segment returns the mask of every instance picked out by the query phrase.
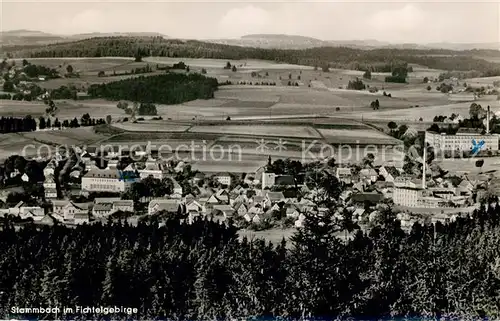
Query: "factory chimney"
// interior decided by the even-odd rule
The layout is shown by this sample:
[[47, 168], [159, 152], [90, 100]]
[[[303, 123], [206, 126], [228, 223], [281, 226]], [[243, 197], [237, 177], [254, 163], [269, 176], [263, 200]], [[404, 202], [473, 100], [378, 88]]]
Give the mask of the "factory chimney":
[[487, 113], [486, 122], [487, 120], [486, 129], [486, 134], [489, 134], [490, 132], [489, 126], [490, 120], [490, 107], [488, 104], [487, 109]]
[[425, 189], [426, 187], [426, 159], [427, 147], [425, 142], [424, 141], [423, 154], [423, 159], [422, 166], [423, 164], [422, 171], [422, 189]]

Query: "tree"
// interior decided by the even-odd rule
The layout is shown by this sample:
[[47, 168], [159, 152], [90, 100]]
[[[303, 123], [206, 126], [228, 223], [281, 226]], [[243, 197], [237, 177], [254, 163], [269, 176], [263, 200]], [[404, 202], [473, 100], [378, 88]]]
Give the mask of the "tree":
[[483, 109], [481, 105], [474, 103], [473, 102], [470, 106], [469, 110], [469, 114], [472, 119], [478, 119], [480, 115], [483, 111]]
[[432, 89], [432, 88], [429, 84], [426, 89], [429, 91], [433, 90]]
[[237, 70], [236, 66], [234, 64], [232, 67], [232, 72], [236, 72]]
[[5, 81], [3, 85], [3, 91], [8, 92], [13, 92], [14, 90], [14, 83], [11, 81]]
[[357, 79], [353, 81], [349, 81], [348, 84], [347, 89], [354, 90], [362, 90], [366, 89], [366, 87], [364, 83], [359, 78], [355, 78]]
[[229, 116], [227, 116], [226, 121], [232, 120], [231, 119], [231, 117]]
[[325, 72], [329, 72], [330, 71], [329, 66], [330, 65], [326, 64], [322, 66], [322, 71]]
[[105, 72], [103, 71], [99, 71], [98, 73], [98, 77], [104, 77], [105, 76]]
[[46, 122], [44, 117], [42, 116], [40, 116], [39, 119], [39, 129], [45, 129], [46, 127]]
[[423, 83], [428, 83], [429, 82], [429, 78], [428, 77], [424, 77], [423, 79]]
[[375, 157], [373, 153], [368, 153], [363, 159], [363, 163], [364, 165], [369, 167], [373, 167], [373, 163], [375, 159]]
[[394, 121], [390, 121], [388, 124], [388, 128], [392, 130], [391, 131], [395, 130], [398, 126], [397, 125]]
[[228, 61], [225, 66], [224, 69], [231, 69], [232, 67], [231, 63]]
[[207, 72], [208, 71], [204, 68], [201, 69], [201, 74], [206, 74]]
[[69, 64], [66, 68], [66, 70], [68, 74], [72, 74], [73, 72], [73, 67], [70, 65]]
[[106, 123], [109, 124], [110, 124], [112, 120], [112, 116], [111, 115], [107, 115], [106, 118]]
[[188, 66], [186, 66], [186, 72], [190, 72], [190, 67]]
[[367, 79], [371, 79], [372, 77], [371, 71], [370, 70], [366, 70], [364, 74], [363, 73], [363, 78]]
[[117, 103], [117, 107], [120, 109], [126, 110], [128, 107], [128, 103], [126, 102], [121, 101]]

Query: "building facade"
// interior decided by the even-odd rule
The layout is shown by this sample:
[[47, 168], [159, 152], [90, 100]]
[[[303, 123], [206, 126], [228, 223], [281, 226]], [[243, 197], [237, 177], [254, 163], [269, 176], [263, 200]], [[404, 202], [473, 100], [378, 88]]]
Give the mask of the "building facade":
[[135, 177], [132, 175], [126, 175], [126, 177], [117, 170], [105, 170], [95, 169], [90, 171], [82, 177], [82, 183], [81, 185], [82, 191], [89, 192], [112, 192], [117, 193], [124, 192], [129, 189], [132, 184], [140, 181], [140, 177]]
[[449, 135], [445, 133], [439, 133], [427, 131], [425, 134], [425, 141], [437, 151], [451, 152], [454, 151], [472, 151], [474, 146], [473, 140], [478, 143], [484, 141], [480, 150], [485, 150], [498, 151], [498, 136], [490, 134], [481, 134], [476, 131], [462, 128], [454, 135]]

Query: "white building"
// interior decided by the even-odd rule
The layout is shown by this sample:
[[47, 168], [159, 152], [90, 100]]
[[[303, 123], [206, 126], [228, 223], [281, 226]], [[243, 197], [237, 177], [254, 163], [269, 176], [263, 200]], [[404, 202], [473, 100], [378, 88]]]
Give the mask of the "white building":
[[114, 193], [124, 192], [129, 189], [132, 184], [140, 181], [140, 178], [135, 176], [135, 172], [124, 172], [122, 173], [117, 170], [107, 170], [93, 169], [83, 176], [81, 186], [82, 191], [89, 192], [116, 192]]
[[182, 204], [180, 200], [172, 199], [154, 199], [149, 202], [148, 207], [148, 215], [152, 215], [159, 212], [164, 211], [168, 213], [175, 214], [182, 214], [184, 211], [182, 206], [180, 205]]
[[427, 131], [425, 135], [425, 141], [437, 151], [445, 151], [449, 152], [454, 151], [472, 151], [474, 144], [473, 140], [478, 143], [484, 140], [484, 143], [480, 149], [485, 150], [498, 151], [498, 136], [490, 134], [482, 134], [474, 129], [460, 128], [455, 135], [449, 135], [445, 133], [439, 133]]
[[215, 179], [221, 184], [223, 185], [230, 186], [231, 182], [231, 177], [229, 173], [219, 173], [215, 175]]

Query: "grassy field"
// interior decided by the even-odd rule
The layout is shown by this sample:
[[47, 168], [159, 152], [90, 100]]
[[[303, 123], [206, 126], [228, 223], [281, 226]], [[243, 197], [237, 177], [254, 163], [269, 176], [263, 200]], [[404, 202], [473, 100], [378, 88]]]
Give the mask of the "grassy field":
[[[434, 161], [445, 170], [454, 173], [458, 173], [465, 172], [473, 174], [477, 174], [481, 172], [496, 171], [500, 168], [500, 157], [486, 157], [482, 158], [478, 158], [456, 159], [439, 159]], [[484, 164], [482, 168], [475, 167], [475, 162], [479, 159], [484, 160]], [[494, 176], [500, 176], [500, 173], [496, 172]]]
[[31, 139], [40, 143], [60, 145], [85, 145], [94, 143], [102, 140], [107, 139], [107, 136], [95, 133], [92, 127], [81, 127], [79, 128], [71, 128], [62, 130], [46, 131], [41, 131], [25, 133], [20, 133], [21, 136]]
[[160, 121], [140, 121], [136, 123], [125, 122], [123, 123], [114, 123], [113, 126], [120, 129], [127, 131], [138, 132], [144, 131], [155, 132], [182, 132], [188, 130], [191, 126], [184, 125], [170, 124], [166, 122]]
[[355, 143], [359, 142], [363, 144], [397, 144], [400, 142], [398, 140], [390, 136], [378, 131], [371, 129], [364, 130], [346, 129], [318, 129], [318, 130], [328, 143]]
[[295, 126], [279, 126], [252, 125], [250, 124], [246, 126], [242, 125], [210, 126], [195, 126], [189, 130], [190, 132], [205, 133], [217, 133], [226, 134], [247, 135], [264, 136], [287, 137], [310, 138], [320, 138], [319, 134], [311, 127]]
[[42, 144], [18, 134], [0, 134], [0, 160], [2, 161], [12, 155], [21, 155], [27, 157], [36, 157], [45, 155], [51, 153], [52, 147], [50, 146], [44, 146]]
[[31, 115], [35, 117], [45, 114], [45, 109], [48, 107], [42, 102], [37, 101], [33, 102], [18, 101], [12, 100], [0, 100], [0, 116], [11, 117], [23, 117], [27, 115]]

